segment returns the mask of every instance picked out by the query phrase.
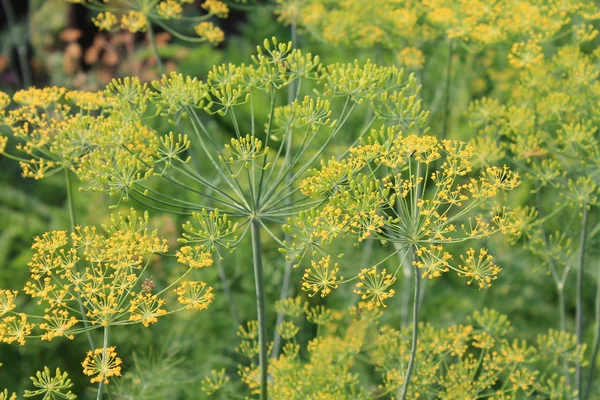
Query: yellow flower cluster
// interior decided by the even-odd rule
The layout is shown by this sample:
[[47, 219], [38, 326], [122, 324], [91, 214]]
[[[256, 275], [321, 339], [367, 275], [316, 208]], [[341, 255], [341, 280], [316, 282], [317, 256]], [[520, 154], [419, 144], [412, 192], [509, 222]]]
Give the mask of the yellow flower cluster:
[[[287, 230], [296, 240], [289, 253], [301, 258], [309, 248], [320, 251], [322, 246], [337, 238], [352, 237], [358, 242], [370, 239], [395, 243], [397, 253], [410, 247], [414, 248], [417, 258], [412, 264], [423, 271], [423, 277], [435, 278], [452, 269], [471, 283], [475, 279], [481, 287], [489, 287], [501, 269], [491, 263], [491, 256], [483, 249], [479, 259], [469, 251], [463, 261], [464, 265], [455, 267], [450, 262], [452, 257], [445, 248], [450, 244], [486, 237], [495, 233], [518, 234], [516, 216], [505, 208], [482, 215], [478, 210], [483, 204], [490, 203], [498, 195], [516, 188], [520, 183], [519, 175], [506, 166], [500, 167], [491, 166], [476, 174], [472, 172], [471, 164], [476, 148], [462, 141], [440, 140], [433, 136], [404, 135], [398, 128], [384, 128], [372, 131], [369, 138], [349, 151], [347, 157], [340, 160], [334, 159], [316, 169], [302, 182], [301, 189], [304, 194], [324, 202], [316, 209], [295, 219]], [[364, 299], [373, 296], [373, 304], [380, 305], [395, 292], [386, 290], [395, 280], [396, 273], [381, 273], [374, 268], [362, 270], [358, 275], [357, 291]], [[313, 268], [306, 271], [303, 287], [317, 292], [329, 284], [338, 284], [329, 275], [320, 273], [313, 260]]]
[[[129, 215], [113, 216], [111, 225], [104, 226], [105, 234], [99, 233], [95, 227], [76, 227], [70, 238], [65, 231], [54, 231], [35, 238], [32, 248], [34, 253], [28, 265], [31, 278], [27, 281], [23, 291], [45, 306], [45, 313], [41, 318], [45, 321], [36, 325], [42, 332], [41, 339], [48, 341], [60, 336], [73, 339], [75, 334], [99, 327], [139, 322], [147, 327], [168, 312], [163, 308], [165, 302], [160, 293], [152, 293], [154, 286], [143, 280], [153, 254], [167, 252], [166, 241], [147, 229], [148, 215], [138, 218], [133, 210]], [[25, 314], [14, 312], [17, 291], [0, 290], [1, 317], [0, 324], [0, 340], [9, 343], [16, 341], [22, 345], [35, 327]], [[203, 296], [198, 295], [207, 284], [201, 282], [183, 282], [178, 292], [181, 308], [205, 309], [210, 303], [212, 298], [212, 288], [206, 289]], [[91, 324], [90, 328], [81, 326], [84, 322]], [[82, 315], [75, 310], [81, 305]]]
[[[504, 105], [495, 99], [485, 98], [472, 103], [468, 113], [471, 126], [477, 129], [482, 139], [491, 143], [525, 167], [524, 172], [535, 184], [536, 189], [545, 187], [572, 188], [563, 192], [568, 202], [575, 204], [592, 204], [595, 191], [593, 182], [586, 182], [598, 167], [597, 163], [589, 160], [597, 160], [600, 155], [597, 127], [600, 122], [596, 108], [591, 105], [600, 100], [598, 78], [600, 74], [596, 54], [587, 55], [576, 46], [562, 46], [552, 58], [546, 59], [540, 49], [535, 50], [535, 55], [526, 56], [528, 67], [522, 70], [517, 84], [513, 85], [508, 102]], [[501, 172], [497, 171], [497, 179], [504, 179]]]
[[[506, 317], [492, 310], [485, 309], [473, 314], [468, 325], [456, 324], [444, 329], [437, 329], [428, 324], [422, 325], [417, 354], [418, 362], [412, 376], [408, 398], [417, 398], [422, 393], [428, 393], [437, 398], [456, 399], [475, 398], [531, 398], [538, 395], [545, 397], [570, 398], [575, 392], [574, 388], [564, 382], [558, 384], [561, 379], [558, 374], [564, 366], [570, 366], [582, 359], [585, 346], [577, 345], [573, 334], [551, 331], [538, 337], [536, 346], [532, 346], [521, 340], [512, 340], [508, 335], [512, 329]], [[410, 346], [409, 342], [410, 334], [409, 330], [399, 331], [386, 326], [381, 328], [370, 358], [380, 369], [386, 392], [392, 392], [402, 386], [405, 360], [409, 357]]]
[[191, 0], [163, 0], [132, 2], [125, 4], [115, 4], [109, 1], [97, 2], [86, 0], [78, 0], [80, 4], [87, 5], [95, 11], [101, 11], [91, 20], [100, 30], [113, 31], [119, 29], [133, 33], [146, 32], [153, 25], [158, 25], [167, 31], [175, 32], [179, 38], [195, 42], [200, 41], [198, 38], [188, 37], [181, 33], [176, 32], [177, 28], [167, 25], [171, 20], [188, 21], [196, 21], [196, 32], [201, 38], [210, 43], [216, 45], [224, 40], [224, 32], [206, 19], [214, 17], [221, 18], [227, 18], [229, 11], [227, 4], [220, 0], [205, 0], [201, 7], [208, 13], [201, 16], [184, 18], [185, 6], [191, 4]]
[[338, 289], [338, 281], [343, 280], [343, 277], [338, 277], [337, 274], [339, 270], [338, 264], [336, 263], [331, 267], [331, 256], [322, 257], [317, 263], [313, 259], [311, 262], [311, 268], [306, 269], [302, 278], [302, 289], [309, 292], [309, 297], [312, 297], [320, 292], [322, 297], [326, 297], [334, 289]]
[[462, 0], [381, 0], [374, 2], [351, 0], [336, 2], [321, 0], [277, 0], [278, 5], [276, 13], [284, 24], [296, 24], [315, 37], [335, 46], [353, 46], [369, 48], [375, 45], [402, 52], [398, 56], [400, 62], [408, 68], [421, 69], [424, 63], [424, 57], [420, 50], [430, 43], [438, 43], [445, 40], [459, 41], [476, 49], [507, 42], [514, 45], [510, 60], [514, 65], [523, 66], [536, 61], [539, 46], [562, 34], [565, 29], [572, 30], [581, 42], [592, 39], [599, 33], [588, 23], [600, 17], [600, 11], [594, 2], [587, 1], [560, 2], [525, 0], [505, 0], [490, 2], [483, 0], [470, 1]]
[[376, 267], [362, 269], [358, 275], [359, 282], [356, 285], [354, 292], [360, 296], [361, 300], [367, 300], [366, 305], [369, 310], [380, 307], [387, 307], [384, 302], [386, 300], [394, 296], [395, 290], [389, 288], [396, 280], [395, 276], [389, 273], [384, 269], [380, 272], [378, 272]]
[[88, 351], [86, 357], [82, 363], [83, 373], [88, 376], [92, 376], [90, 383], [98, 383], [102, 382], [106, 384], [110, 383], [108, 378], [115, 376], [121, 376], [121, 368], [122, 360], [117, 356], [116, 347], [112, 346], [105, 349], [101, 348]]

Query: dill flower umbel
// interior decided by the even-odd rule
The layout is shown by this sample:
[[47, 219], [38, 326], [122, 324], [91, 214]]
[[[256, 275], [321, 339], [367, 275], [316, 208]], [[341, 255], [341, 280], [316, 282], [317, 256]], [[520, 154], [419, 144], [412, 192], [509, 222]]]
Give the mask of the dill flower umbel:
[[211, 22], [201, 22], [194, 28], [197, 35], [202, 38], [206, 40], [210, 43], [214, 45], [221, 43], [224, 39], [224, 33], [220, 28], [216, 26]]
[[16, 307], [15, 303], [15, 299], [19, 291], [11, 290], [0, 290], [0, 317], [11, 311]]
[[[73, 340], [75, 335], [102, 327], [105, 332], [112, 326], [140, 323], [147, 327], [168, 314], [164, 292], [153, 293], [154, 286], [144, 274], [150, 267], [152, 255], [168, 251], [165, 239], [160, 238], [156, 232], [148, 229], [148, 214], [140, 218], [132, 209], [128, 215], [112, 215], [111, 224], [103, 226], [103, 234], [93, 226], [77, 226], [69, 236], [66, 231], [52, 231], [35, 238], [32, 246], [33, 254], [29, 266], [30, 278], [25, 284], [23, 291], [44, 306], [44, 314], [31, 316], [43, 320], [38, 324], [32, 324], [27, 315], [16, 311], [14, 302], [18, 291], [0, 290], [0, 299], [3, 315], [0, 321], [0, 340], [7, 343], [17, 342], [23, 346], [34, 330], [42, 331], [37, 337], [49, 341], [62, 336]], [[172, 311], [176, 312], [185, 308], [206, 309], [214, 296], [211, 288], [204, 290], [206, 284], [202, 282], [184, 282], [181, 287], [185, 289], [180, 294], [180, 302], [186, 306]], [[95, 382], [102, 382], [110, 369], [100, 362], [114, 362], [102, 359], [97, 351], [88, 357], [85, 368], [87, 375], [97, 375]], [[182, 274], [173, 284], [182, 279]]]
[[204, 310], [210, 305], [214, 298], [213, 287], [207, 287], [206, 282], [192, 281], [184, 281], [179, 287], [175, 289], [175, 292], [178, 296], [179, 303], [185, 306], [185, 309], [189, 309]]
[[368, 300], [366, 303], [368, 309], [371, 309], [381, 307], [387, 307], [384, 302], [386, 300], [394, 296], [396, 290], [388, 289], [396, 280], [395, 277], [384, 269], [378, 272], [376, 267], [362, 269], [358, 275], [359, 281], [356, 285], [355, 293], [361, 296], [361, 300]]
[[302, 282], [302, 289], [309, 292], [309, 297], [312, 297], [320, 292], [322, 297], [326, 297], [334, 289], [338, 288], [337, 282], [344, 279], [337, 276], [339, 269], [337, 262], [331, 267], [331, 256], [326, 256], [317, 261], [311, 260], [311, 268], [306, 269], [303, 275]]
[[83, 373], [88, 376], [92, 376], [90, 383], [96, 383], [102, 382], [106, 384], [110, 383], [108, 378], [115, 376], [121, 376], [121, 370], [122, 360], [117, 355], [115, 346], [104, 349], [100, 348], [92, 351], [88, 351], [86, 357], [82, 363]]
[[480, 249], [477, 257], [474, 249], [469, 249], [466, 254], [466, 257], [461, 255], [461, 259], [464, 263], [459, 268], [463, 271], [459, 273], [459, 276], [463, 276], [471, 279], [467, 283], [470, 285], [474, 279], [476, 281], [480, 289], [491, 286], [491, 282], [496, 279], [498, 274], [502, 270], [492, 262], [493, 258], [486, 249]]
[[[301, 187], [304, 193], [315, 199], [322, 199], [322, 205], [292, 221], [287, 231], [298, 241], [290, 246], [290, 253], [300, 258], [310, 250], [314, 252], [322, 251], [322, 246], [336, 239], [351, 238], [358, 243], [368, 240], [378, 240], [384, 244], [391, 242], [397, 244], [394, 254], [406, 254], [407, 249], [414, 248], [413, 266], [423, 271], [423, 277], [435, 278], [453, 269], [460, 276], [484, 282], [487, 287], [501, 269], [492, 264], [478, 262], [468, 269], [473, 275], [467, 275], [464, 268], [451, 265], [452, 256], [447, 249], [453, 243], [482, 238], [496, 233], [517, 234], [518, 221], [511, 211], [504, 209], [481, 215], [477, 210], [482, 204], [489, 203], [499, 194], [517, 188], [521, 177], [507, 166], [500, 167], [488, 166], [478, 174], [473, 173], [471, 163], [475, 149], [463, 141], [447, 140], [440, 141], [432, 136], [404, 135], [400, 128], [384, 127], [378, 130], [372, 129], [370, 137], [349, 151], [345, 159], [324, 164], [321, 169], [314, 169]], [[398, 271], [381, 274], [371, 268], [370, 273], [363, 269], [356, 277], [361, 285], [367, 285], [367, 277], [376, 276], [369, 293], [360, 291], [362, 297], [377, 293], [385, 296], [370, 303], [380, 305], [385, 297], [393, 295], [393, 290], [385, 291], [395, 281]], [[323, 276], [312, 261], [313, 268], [307, 269], [302, 286], [304, 290], [311, 289], [318, 293], [320, 282], [331, 283], [329, 277]], [[337, 165], [353, 165], [353, 168], [338, 168]]]

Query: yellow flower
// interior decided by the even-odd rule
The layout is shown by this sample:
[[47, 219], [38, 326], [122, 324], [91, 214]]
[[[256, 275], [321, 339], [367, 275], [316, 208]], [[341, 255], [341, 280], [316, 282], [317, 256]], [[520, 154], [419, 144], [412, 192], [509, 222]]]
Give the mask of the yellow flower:
[[10, 103], [11, 102], [10, 97], [9, 95], [1, 91], [0, 92], [0, 110], [1, 110], [7, 107]]
[[117, 26], [118, 22], [117, 16], [111, 12], [103, 12], [98, 14], [95, 18], [92, 18], [92, 22], [101, 30], [105, 30], [109, 31], [114, 29]]
[[219, 0], [207, 0], [202, 4], [202, 8], [208, 11], [209, 14], [216, 16], [220, 18], [225, 18], [228, 16], [229, 10], [228, 6], [223, 2]]
[[184, 281], [179, 287], [175, 289], [175, 292], [178, 296], [178, 300], [180, 304], [184, 305], [186, 309], [205, 310], [212, 302], [214, 297], [213, 288], [207, 286], [206, 282], [196, 281]]
[[130, 314], [129, 321], [139, 321], [146, 327], [158, 321], [157, 317], [163, 316], [167, 314], [166, 310], [159, 308], [164, 305], [165, 301], [150, 293], [140, 293], [130, 301], [129, 312]]
[[8, 137], [4, 136], [0, 136], [0, 154], [3, 154], [6, 148], [6, 146], [8, 142]]
[[46, 331], [42, 336], [41, 339], [50, 341], [54, 338], [64, 336], [72, 340], [74, 339], [74, 335], [68, 332], [70, 328], [77, 324], [78, 321], [76, 317], [70, 316], [67, 310], [54, 309], [50, 313], [45, 315], [44, 317], [47, 322], [40, 324], [39, 328]]
[[173, 0], [166, 0], [161, 2], [156, 6], [158, 14], [165, 19], [177, 18], [182, 14], [183, 10], [182, 6], [177, 1]]
[[543, 61], [544, 57], [541, 47], [535, 43], [532, 42], [528, 43], [522, 43], [521, 42], [513, 44], [511, 52], [508, 57], [510, 64], [518, 68], [526, 68], [534, 66], [539, 64]]
[[441, 276], [441, 274], [449, 271], [449, 265], [448, 260], [452, 259], [452, 257], [449, 253], [445, 251], [442, 245], [435, 245], [433, 244], [428, 247], [421, 247], [415, 252], [418, 256], [418, 261], [413, 261], [413, 265], [420, 269], [424, 269], [422, 276], [424, 278], [428, 277], [430, 279]]
[[139, 12], [135, 11], [131, 11], [127, 14], [122, 16], [121, 21], [121, 25], [122, 29], [127, 30], [132, 33], [145, 32], [147, 28], [148, 22], [147, 17], [143, 14]]
[[178, 262], [187, 265], [191, 268], [201, 268], [212, 265], [214, 261], [213, 260], [211, 253], [203, 251], [199, 246], [183, 246], [176, 254]]
[[17, 400], [17, 394], [15, 393], [9, 394], [8, 390], [6, 389], [5, 389], [1, 392], [0, 393], [0, 400]]
[[121, 376], [121, 368], [122, 360], [117, 355], [115, 346], [104, 349], [102, 348], [88, 351], [86, 357], [82, 363], [83, 373], [88, 376], [92, 376], [90, 383], [101, 383], [108, 384], [109, 382], [108, 377]]
[[195, 31], [197, 35], [206, 40], [210, 43], [214, 45], [221, 43], [224, 39], [224, 33], [221, 29], [210, 22], [202, 22], [195, 26]]
[[412, 47], [403, 48], [397, 56], [397, 59], [400, 64], [410, 69], [417, 70], [423, 69], [425, 61], [425, 57], [422, 51], [416, 48]]
[[13, 290], [4, 290], [0, 289], [0, 316], [4, 315], [16, 307], [15, 303], [15, 299], [19, 291]]
[[311, 260], [311, 268], [306, 269], [302, 279], [302, 290], [309, 292], [309, 297], [312, 297], [321, 292], [321, 297], [326, 297], [332, 290], [338, 288], [338, 282], [344, 278], [342, 277], [337, 278], [337, 275], [339, 268], [337, 263], [334, 264], [332, 269], [330, 266], [331, 262], [331, 256], [322, 257], [318, 262]]
[[476, 258], [476, 251], [472, 248], [467, 251], [466, 256], [461, 255], [461, 259], [464, 263], [459, 268], [461, 271], [458, 276], [470, 278], [468, 282], [469, 286], [474, 280], [477, 282], [480, 289], [490, 287], [493, 280], [496, 280], [501, 268], [493, 263], [493, 256], [490, 255], [486, 249], [479, 249], [479, 254]]
[[26, 337], [30, 335], [35, 324], [31, 324], [27, 322], [27, 315], [20, 313], [20, 314], [4, 317], [0, 323], [0, 341], [11, 344], [10, 343], [17, 341], [21, 347], [26, 343]]
[[387, 307], [384, 302], [386, 300], [394, 296], [396, 290], [388, 288], [396, 281], [396, 277], [386, 272], [388, 271], [385, 269], [378, 273], [375, 265], [374, 267], [362, 269], [358, 276], [360, 281], [356, 285], [355, 293], [360, 295], [362, 300], [369, 300], [366, 304], [367, 309], [371, 310], [380, 307]]

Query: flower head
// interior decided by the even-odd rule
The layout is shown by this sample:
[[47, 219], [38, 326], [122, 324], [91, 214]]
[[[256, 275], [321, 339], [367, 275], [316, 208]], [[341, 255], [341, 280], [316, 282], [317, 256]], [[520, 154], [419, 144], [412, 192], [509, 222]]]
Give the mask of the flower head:
[[88, 351], [86, 357], [82, 363], [83, 371], [84, 374], [92, 377], [90, 381], [92, 383], [97, 383], [102, 382], [106, 384], [110, 383], [108, 378], [115, 376], [121, 376], [121, 368], [122, 360], [117, 355], [115, 346], [104, 349], [102, 348]]
[[178, 296], [178, 300], [180, 304], [184, 305], [186, 309], [205, 310], [212, 302], [214, 297], [213, 288], [207, 286], [206, 282], [196, 281], [184, 281], [179, 287], [175, 289], [175, 292]]

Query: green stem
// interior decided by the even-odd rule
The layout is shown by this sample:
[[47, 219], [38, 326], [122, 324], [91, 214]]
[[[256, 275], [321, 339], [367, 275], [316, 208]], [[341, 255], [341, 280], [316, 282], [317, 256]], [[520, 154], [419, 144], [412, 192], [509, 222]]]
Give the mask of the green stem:
[[262, 249], [260, 235], [260, 222], [256, 217], [251, 222], [251, 230], [254, 270], [257, 301], [256, 300], [259, 331], [259, 357], [260, 379], [260, 400], [267, 400], [267, 365], [268, 361], [267, 354], [267, 345], [266, 340], [267, 336], [266, 325], [266, 317], [265, 292], [263, 271], [262, 258]]
[[[282, 301], [288, 297], [293, 266], [293, 262], [286, 260], [285, 263], [283, 279], [280, 294], [280, 300]], [[284, 322], [284, 315], [282, 311], [279, 311], [276, 319], [276, 327], [274, 335], [273, 346], [271, 358], [276, 359], [279, 355], [279, 350], [281, 342], [281, 337], [277, 328]], [[286, 151], [283, 168], [289, 165], [291, 157], [292, 143], [291, 131], [290, 129], [288, 140], [286, 144]], [[295, 80], [288, 85], [288, 105], [291, 105], [296, 98], [296, 87], [297, 81]], [[297, 24], [294, 18], [291, 22], [290, 31], [292, 46], [297, 48]], [[291, 241], [291, 236], [286, 233], [285, 240], [287, 241]], [[287, 178], [291, 180], [291, 170], [288, 171]], [[290, 205], [291, 199], [286, 201], [286, 205]]]
[[593, 346], [592, 349], [592, 355], [590, 359], [590, 369], [587, 381], [586, 388], [583, 398], [583, 400], [586, 400], [590, 398], [591, 391], [593, 382], [594, 381], [597, 364], [597, 358], [600, 348], [600, 268], [597, 275], [596, 301], [595, 308], [595, 320], [596, 328]]
[[[420, 305], [420, 291], [421, 287], [420, 282], [420, 274], [417, 266], [414, 266], [415, 288], [413, 303], [413, 327], [410, 357], [403, 385], [402, 384], [401, 400], [405, 400], [407, 398], [408, 390], [416, 356], [418, 341], [418, 321]], [[413, 261], [417, 262], [418, 258], [415, 245], [412, 248]]]
[[[104, 363], [106, 359], [106, 353], [108, 346], [108, 340], [110, 328], [110, 325], [108, 325], [104, 327], [103, 343], [103, 353], [102, 357]], [[98, 400], [102, 399], [104, 388], [104, 380], [101, 380], [99, 383], [97, 395], [96, 400]]]
[[155, 37], [151, 22], [147, 24], [148, 28], [147, 30], [148, 34], [148, 39], [150, 43], [152, 52], [156, 61], [159, 74], [162, 75], [164, 74], [164, 68], [161, 60], [160, 57], [155, 38]]
[[[67, 193], [67, 200], [70, 219], [70, 228], [72, 233], [75, 229], [76, 225], [75, 209], [74, 204], [74, 198], [72, 190], [72, 184], [71, 180], [70, 171], [68, 168], [65, 168], [65, 182]], [[76, 290], [76, 295], [80, 313], [81, 314], [83, 323], [85, 328], [89, 328], [90, 325], [87, 319], [86, 314], [81, 297], [80, 292]], [[94, 342], [90, 330], [86, 330], [86, 334], [91, 351], [95, 349]]]
[[564, 293], [564, 287], [561, 285], [557, 285], [557, 290], [559, 307], [560, 321], [560, 330], [562, 331], [566, 331], [566, 303]]
[[72, 190], [72, 185], [69, 168], [64, 168], [67, 194], [68, 207], [71, 227], [72, 232], [75, 228], [76, 224], [76, 220], [74, 208], [74, 198]]
[[[25, 39], [19, 38], [15, 29], [17, 24], [16, 17], [13, 6], [9, 0], [2, 0], [2, 6], [4, 13], [6, 16], [7, 23], [10, 33], [11, 38], [17, 52], [19, 59], [23, 87], [28, 88], [31, 84], [31, 71], [27, 54], [27, 43]], [[27, 30], [27, 35], [29, 35], [29, 30]], [[28, 11], [31, 12], [31, 6]]]
[[[577, 343], [582, 346], [583, 342], [583, 282], [584, 274], [585, 252], [585, 246], [587, 238], [588, 216], [588, 204], [583, 205], [582, 223], [580, 235], [579, 260], [577, 274], [577, 283], [576, 294], [577, 298], [576, 311], [576, 329]], [[582, 367], [580, 361], [576, 365], [576, 385], [578, 393], [582, 393], [582, 376], [581, 371]]]

